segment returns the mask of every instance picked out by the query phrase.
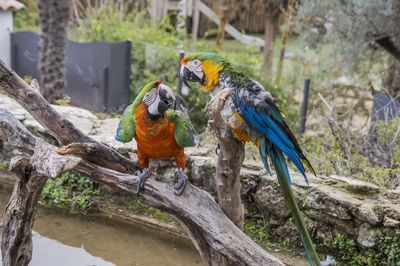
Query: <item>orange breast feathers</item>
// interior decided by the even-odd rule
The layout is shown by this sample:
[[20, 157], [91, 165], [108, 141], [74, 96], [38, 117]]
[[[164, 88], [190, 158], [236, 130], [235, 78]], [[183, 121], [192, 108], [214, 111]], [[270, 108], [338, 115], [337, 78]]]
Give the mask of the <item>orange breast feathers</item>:
[[162, 159], [175, 158], [178, 166], [184, 169], [185, 167], [185, 160], [184, 149], [177, 144], [175, 140], [174, 133], [175, 125], [168, 120], [166, 112], [163, 117], [155, 121], [151, 120], [148, 116], [147, 106], [142, 102], [136, 109], [135, 116], [135, 121], [136, 127], [135, 138], [138, 150], [137, 152], [139, 163], [142, 168], [148, 168], [149, 163], [149, 159]]

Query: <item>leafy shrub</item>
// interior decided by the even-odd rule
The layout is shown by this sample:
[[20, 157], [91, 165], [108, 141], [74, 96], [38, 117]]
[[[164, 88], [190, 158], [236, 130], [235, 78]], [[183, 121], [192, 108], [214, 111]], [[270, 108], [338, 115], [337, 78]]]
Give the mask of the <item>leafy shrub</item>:
[[249, 220], [245, 220], [245, 222], [243, 228], [244, 233], [247, 235], [256, 242], [260, 244], [262, 243], [266, 243], [269, 241], [268, 228], [263, 224], [261, 220], [253, 221]]
[[388, 234], [379, 237], [376, 247], [366, 250], [360, 250], [354, 241], [342, 235], [336, 236], [333, 242], [333, 246], [337, 251], [336, 256], [335, 256], [338, 261], [337, 265], [362, 266], [387, 265], [400, 265], [400, 230], [396, 230]]
[[78, 211], [84, 211], [89, 208], [92, 202], [92, 197], [99, 195], [99, 190], [96, 184], [88, 178], [73, 172], [66, 172], [59, 177], [53, 180], [53, 179], [48, 180], [42, 192], [41, 196], [41, 200], [46, 204], [68, 209], [74, 209]]

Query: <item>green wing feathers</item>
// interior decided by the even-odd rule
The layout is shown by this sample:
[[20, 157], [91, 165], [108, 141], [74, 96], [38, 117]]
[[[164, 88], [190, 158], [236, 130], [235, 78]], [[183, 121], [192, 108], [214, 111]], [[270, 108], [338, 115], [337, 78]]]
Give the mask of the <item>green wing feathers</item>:
[[169, 120], [175, 124], [175, 128], [174, 132], [175, 140], [180, 147], [188, 147], [193, 146], [195, 145], [194, 136], [194, 131], [189, 119], [183, 112], [175, 110], [168, 110], [167, 112], [167, 116]]
[[135, 134], [136, 126], [134, 120], [134, 105], [132, 104], [125, 109], [118, 126], [115, 138], [117, 140], [126, 143], [126, 142], [130, 142], [133, 138]]

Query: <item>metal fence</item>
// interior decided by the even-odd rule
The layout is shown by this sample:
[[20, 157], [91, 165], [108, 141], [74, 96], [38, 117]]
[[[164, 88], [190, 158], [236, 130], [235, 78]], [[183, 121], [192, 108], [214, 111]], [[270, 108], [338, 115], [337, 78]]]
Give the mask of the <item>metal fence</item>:
[[[124, 109], [125, 106], [129, 104], [129, 95], [131, 68], [131, 44], [129, 41], [119, 42], [100, 42], [80, 43], [68, 40], [66, 52], [66, 74], [67, 82], [66, 93], [71, 99], [71, 104], [85, 108], [95, 112], [118, 112]], [[12, 34], [11, 38], [12, 54], [11, 59], [12, 63], [12, 67], [21, 77], [28, 76], [39, 80], [38, 60], [39, 42], [39, 35], [32, 32], [18, 32]]]

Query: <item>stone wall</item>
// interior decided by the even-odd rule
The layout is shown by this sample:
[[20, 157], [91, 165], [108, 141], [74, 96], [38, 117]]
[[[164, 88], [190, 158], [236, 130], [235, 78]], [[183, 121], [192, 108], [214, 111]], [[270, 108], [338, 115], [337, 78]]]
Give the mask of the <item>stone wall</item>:
[[[303, 177], [292, 171], [292, 177], [293, 189], [305, 216], [305, 220], [311, 230], [314, 239], [328, 250], [332, 247], [332, 241], [337, 234], [343, 234], [356, 240], [361, 248], [366, 248], [374, 246], [379, 235], [400, 227], [400, 189], [385, 191], [372, 184], [346, 177], [335, 176], [319, 177], [309, 176], [309, 185], [305, 182]], [[255, 152], [251, 147], [247, 147], [247, 156], [241, 172], [242, 180], [242, 194], [248, 218], [262, 215], [271, 231], [270, 235], [283, 239], [289, 238], [292, 243], [300, 243], [295, 227], [290, 219], [290, 215], [280, 191], [276, 177], [267, 175]], [[136, 156], [136, 142], [123, 144], [114, 140], [114, 135], [118, 122], [118, 118], [99, 119], [91, 113], [79, 108], [67, 106], [56, 106], [57, 111], [64, 115], [85, 133], [123, 153], [132, 157]], [[191, 182], [214, 194], [214, 176], [217, 157], [214, 151], [216, 140], [208, 133], [201, 137], [199, 146], [187, 149], [187, 172]], [[56, 142], [32, 117], [10, 98], [0, 95], [0, 108], [5, 108], [11, 112], [26, 126], [37, 134], [44, 136], [49, 140]], [[151, 169], [172, 178], [175, 170], [174, 162], [170, 161], [151, 162]]]

